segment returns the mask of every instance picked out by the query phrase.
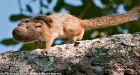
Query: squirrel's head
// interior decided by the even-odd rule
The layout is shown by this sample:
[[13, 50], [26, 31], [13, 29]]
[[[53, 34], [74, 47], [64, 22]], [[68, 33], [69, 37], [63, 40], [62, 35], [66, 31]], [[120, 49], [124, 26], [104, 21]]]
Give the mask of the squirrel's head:
[[47, 30], [43, 28], [47, 28], [50, 27], [50, 22], [53, 22], [51, 20], [44, 16], [37, 16], [39, 17], [31, 18], [26, 18], [22, 19], [16, 28], [14, 28], [12, 34], [14, 38], [16, 41], [31, 42], [38, 39], [39, 37], [40, 35], [41, 37], [41, 33], [43, 30]]

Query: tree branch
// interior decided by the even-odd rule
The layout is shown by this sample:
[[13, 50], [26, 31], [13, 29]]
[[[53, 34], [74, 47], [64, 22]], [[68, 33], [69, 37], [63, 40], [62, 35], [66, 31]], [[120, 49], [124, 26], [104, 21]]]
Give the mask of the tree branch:
[[140, 75], [140, 33], [136, 33], [134, 34], [126, 34], [114, 35], [109, 37], [105, 37], [99, 38], [92, 40], [87, 40], [79, 41], [79, 45], [78, 42], [74, 47], [74, 44], [65, 44], [57, 46], [52, 47], [49, 51], [47, 55], [44, 56], [40, 55], [40, 51], [39, 49], [32, 51], [25, 51], [9, 52], [1, 53], [0, 56], [0, 73], [17, 73], [24, 74], [43, 73], [55, 73], [58, 75], [62, 75], [60, 74], [67, 75], [128, 75]]

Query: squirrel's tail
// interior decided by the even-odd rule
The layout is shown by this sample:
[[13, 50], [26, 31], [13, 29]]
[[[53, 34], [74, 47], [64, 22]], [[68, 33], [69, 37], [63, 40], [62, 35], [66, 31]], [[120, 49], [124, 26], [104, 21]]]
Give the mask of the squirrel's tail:
[[118, 25], [124, 23], [135, 20], [135, 19], [139, 17], [140, 13], [140, 7], [136, 7], [134, 8], [130, 11], [127, 12], [129, 13], [121, 14], [116, 14], [108, 16], [98, 17], [99, 18], [90, 19], [80, 20], [83, 22], [81, 22], [84, 27], [92, 27], [94, 29], [106, 27]]

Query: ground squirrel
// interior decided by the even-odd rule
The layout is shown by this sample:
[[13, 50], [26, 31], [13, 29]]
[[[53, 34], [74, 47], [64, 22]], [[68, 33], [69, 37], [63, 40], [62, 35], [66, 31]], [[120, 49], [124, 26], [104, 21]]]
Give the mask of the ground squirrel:
[[15, 40], [20, 41], [27, 42], [38, 41], [39, 45], [39, 48], [41, 48], [42, 44], [41, 45], [42, 41], [46, 41], [46, 48], [42, 51], [47, 53], [49, 48], [50, 48], [54, 40], [54, 39], [59, 38], [63, 38], [67, 39], [72, 42], [74, 42], [78, 40], [81, 40], [84, 34], [85, 28], [88, 27], [92, 27], [94, 29], [106, 27], [113, 26], [128, 22], [133, 20], [139, 16], [140, 14], [140, 7], [136, 7], [129, 11], [127, 12], [129, 13], [121, 14], [116, 14], [108, 16], [106, 16], [90, 19], [85, 19], [83, 20], [69, 14], [60, 14], [62, 13], [47, 15], [49, 16], [39, 16], [31, 18], [25, 18], [21, 20], [21, 21], [15, 29], [14, 28], [12, 33]]

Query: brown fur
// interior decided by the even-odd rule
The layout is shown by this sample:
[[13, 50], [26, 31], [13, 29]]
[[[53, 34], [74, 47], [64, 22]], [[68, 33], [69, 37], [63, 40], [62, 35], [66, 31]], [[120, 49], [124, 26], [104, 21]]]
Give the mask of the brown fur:
[[40, 49], [42, 41], [46, 41], [46, 48], [42, 51], [44, 52], [48, 52], [48, 50], [51, 46], [54, 40], [54, 39], [59, 38], [63, 38], [67, 39], [72, 42], [74, 42], [78, 40], [81, 40], [84, 34], [85, 28], [88, 27], [92, 27], [93, 29], [117, 25], [131, 21], [138, 17], [140, 13], [140, 7], [139, 7], [132, 9], [132, 10], [125, 14], [117, 14], [109, 16], [105, 16], [93, 19], [90, 19], [82, 20], [76, 17], [69, 14], [52, 14], [48, 16], [38, 16], [34, 18], [26, 18], [22, 20], [21, 21], [17, 27], [13, 30], [13, 37], [18, 41], [29, 42], [33, 42], [31, 41], [37, 40], [39, 44]]

